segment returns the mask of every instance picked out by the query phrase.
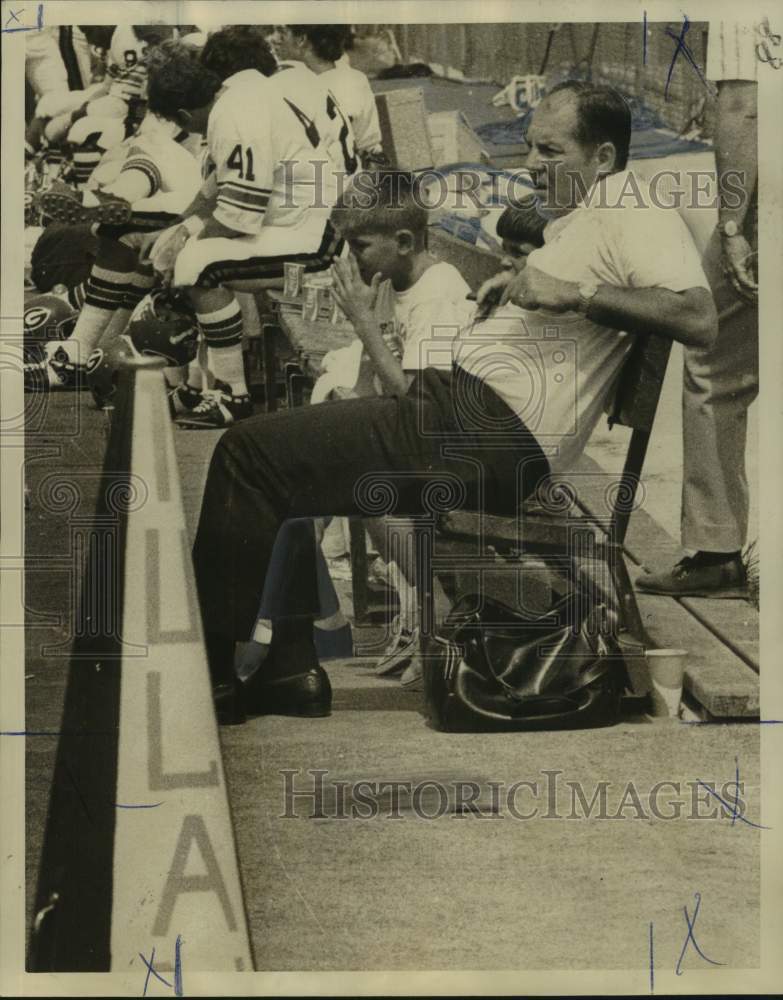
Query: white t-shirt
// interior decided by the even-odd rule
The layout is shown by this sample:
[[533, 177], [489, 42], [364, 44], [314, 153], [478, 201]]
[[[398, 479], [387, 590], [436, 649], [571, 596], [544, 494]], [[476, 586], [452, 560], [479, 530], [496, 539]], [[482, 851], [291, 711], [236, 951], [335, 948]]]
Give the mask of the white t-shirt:
[[328, 143], [334, 132], [333, 120], [329, 117], [323, 88], [318, 79], [304, 64], [296, 63], [269, 78], [254, 70], [244, 70], [227, 79], [209, 117], [207, 132], [209, 155], [215, 166], [218, 195], [214, 216], [221, 223], [247, 235], [259, 234], [263, 226], [300, 227], [316, 234], [322, 234], [337, 196], [338, 184]]
[[353, 129], [356, 147], [360, 154], [381, 151], [381, 134], [375, 97], [366, 75], [344, 63], [337, 63], [334, 68], [318, 74], [327, 87], [334, 95], [343, 112], [348, 116]]
[[404, 371], [413, 372], [429, 367], [451, 370], [453, 340], [465, 325], [473, 311], [474, 304], [466, 299], [471, 289], [458, 270], [448, 262], [438, 261], [430, 266], [412, 287], [402, 292], [391, 290], [390, 303], [393, 310], [397, 335], [404, 345], [401, 365]]
[[[484, 381], [509, 405], [549, 454], [553, 471], [570, 472], [601, 415], [609, 393], [634, 337], [595, 323], [578, 313], [556, 314], [507, 306], [485, 321], [465, 329], [455, 347], [455, 359], [461, 367]], [[656, 207], [649, 197], [649, 184], [624, 170], [606, 178], [589, 192], [585, 202], [566, 216], [549, 223], [544, 231], [545, 245], [529, 254], [527, 263], [552, 276], [571, 282], [593, 281], [624, 288], [662, 287], [677, 292], [696, 287], [709, 288], [693, 241], [677, 210]]]

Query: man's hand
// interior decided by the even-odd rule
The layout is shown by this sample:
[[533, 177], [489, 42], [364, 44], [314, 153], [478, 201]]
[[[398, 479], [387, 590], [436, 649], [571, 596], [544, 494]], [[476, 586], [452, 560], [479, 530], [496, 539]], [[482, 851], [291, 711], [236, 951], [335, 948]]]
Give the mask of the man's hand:
[[552, 277], [529, 263], [523, 270], [515, 274], [507, 285], [501, 297], [500, 304], [511, 302], [527, 310], [543, 309], [555, 313], [576, 311], [579, 305], [578, 284]]
[[178, 224], [158, 234], [149, 253], [149, 258], [155, 271], [162, 275], [166, 281], [170, 280], [177, 257], [190, 237], [188, 229], [183, 224]]
[[752, 263], [754, 255], [749, 243], [744, 236], [738, 234], [730, 237], [724, 237], [722, 241], [722, 263], [724, 272], [735, 290], [741, 298], [750, 303], [754, 304], [758, 302], [758, 286]]
[[331, 272], [333, 280], [333, 293], [338, 305], [352, 324], [356, 327], [360, 325], [362, 319], [372, 315], [377, 299], [381, 278], [380, 272], [375, 274], [369, 286], [362, 279], [354, 256], [350, 255], [347, 259], [338, 260], [332, 265]]
[[506, 288], [514, 276], [514, 270], [507, 269], [499, 272], [482, 283], [476, 295], [477, 307], [477, 318], [484, 319], [498, 305]]

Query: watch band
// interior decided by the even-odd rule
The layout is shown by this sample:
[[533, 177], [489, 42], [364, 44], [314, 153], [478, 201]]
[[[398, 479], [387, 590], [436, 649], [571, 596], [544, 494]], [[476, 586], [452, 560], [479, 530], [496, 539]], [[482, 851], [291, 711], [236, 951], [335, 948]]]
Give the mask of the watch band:
[[740, 234], [740, 229], [736, 221], [732, 219], [730, 219], [725, 222], [718, 222], [717, 227], [718, 230], [721, 235], [727, 238], [731, 238]]
[[594, 299], [599, 287], [598, 283], [593, 281], [584, 281], [579, 284], [577, 289], [579, 297], [579, 312], [586, 316], [588, 310]]

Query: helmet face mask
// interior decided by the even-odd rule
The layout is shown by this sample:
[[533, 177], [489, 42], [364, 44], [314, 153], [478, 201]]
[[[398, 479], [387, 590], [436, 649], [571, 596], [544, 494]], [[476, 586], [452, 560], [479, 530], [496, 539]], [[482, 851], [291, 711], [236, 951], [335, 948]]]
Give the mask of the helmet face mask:
[[150, 292], [138, 305], [129, 319], [128, 334], [135, 349], [142, 358], [161, 357], [170, 366], [182, 366], [192, 361], [197, 355], [199, 333], [195, 316], [183, 296], [166, 290]]

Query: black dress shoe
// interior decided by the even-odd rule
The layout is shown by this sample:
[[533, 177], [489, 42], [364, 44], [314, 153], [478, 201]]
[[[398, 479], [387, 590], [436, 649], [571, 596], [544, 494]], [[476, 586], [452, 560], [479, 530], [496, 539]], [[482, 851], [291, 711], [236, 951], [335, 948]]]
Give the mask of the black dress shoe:
[[296, 675], [269, 677], [263, 665], [243, 686], [245, 711], [252, 715], [263, 715], [274, 714], [307, 717], [325, 717], [331, 714], [332, 691], [327, 672], [319, 664]]
[[246, 721], [246, 714], [243, 704], [242, 693], [239, 682], [235, 681], [213, 685], [212, 692], [217, 721], [219, 726], [240, 725]]

